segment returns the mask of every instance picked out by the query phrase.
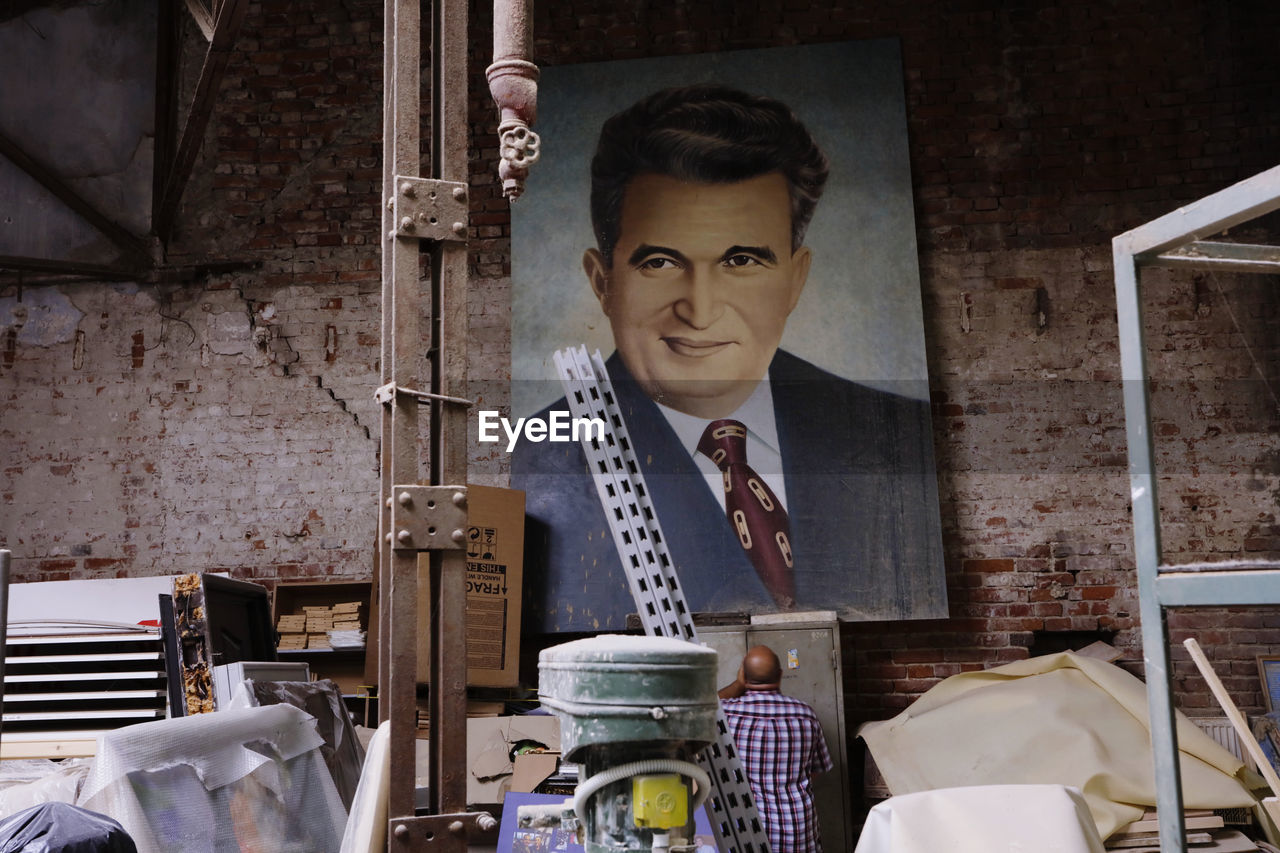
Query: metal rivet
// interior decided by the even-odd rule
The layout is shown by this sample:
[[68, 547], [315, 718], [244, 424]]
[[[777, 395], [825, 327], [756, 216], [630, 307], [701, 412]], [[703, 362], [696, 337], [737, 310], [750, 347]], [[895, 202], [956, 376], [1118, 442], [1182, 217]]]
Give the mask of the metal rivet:
[[412, 217], [404, 216], [400, 222], [401, 230], [409, 231], [413, 230], [415, 226]]
[[461, 201], [465, 200], [466, 196], [466, 192], [465, 188], [461, 187], [455, 187], [452, 192], [453, 197], [457, 200]]
[[397, 838], [402, 839], [406, 838], [409, 834], [410, 831], [407, 825], [403, 824], [398, 824], [394, 830], [394, 834]]
[[407, 544], [412, 540], [412, 536], [409, 530], [405, 529], [399, 531], [397, 535], [397, 540], [402, 544]]
[[466, 225], [461, 222], [454, 222], [452, 226], [452, 231], [456, 234], [461, 235], [465, 233], [466, 229]]
[[401, 193], [406, 197], [411, 198], [415, 197], [416, 193], [415, 187], [410, 182], [405, 182], [400, 185]]
[[392, 540], [392, 535], [389, 531], [385, 536], [386, 541], [390, 543]]
[[405, 492], [401, 492], [398, 498], [400, 506], [408, 507], [412, 502], [412, 495], [406, 491]]
[[455, 835], [460, 835], [465, 831], [465, 826], [463, 822], [459, 820], [454, 820], [448, 826], [448, 830]]
[[394, 199], [388, 198], [386, 202], [386, 206], [387, 210], [394, 210]]
[[385, 503], [388, 508], [392, 508], [392, 497], [387, 497]]
[[465, 536], [464, 532], [460, 529], [455, 529], [451, 535], [451, 539], [456, 543], [463, 543]]
[[455, 492], [452, 497], [452, 500], [455, 505], [460, 507], [466, 504], [466, 492]]

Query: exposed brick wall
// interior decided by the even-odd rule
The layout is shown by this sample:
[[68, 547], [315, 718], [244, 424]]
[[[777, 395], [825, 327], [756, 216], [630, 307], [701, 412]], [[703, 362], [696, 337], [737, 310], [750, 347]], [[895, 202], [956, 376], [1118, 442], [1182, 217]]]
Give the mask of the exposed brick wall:
[[[1268, 2], [1092, 2], [1062, 8], [986, 0], [874, 5], [775, 0], [629, 3], [567, 0], [536, 4], [536, 53], [549, 64], [884, 37], [901, 38], [952, 619], [847, 628], [843, 641], [850, 724], [894, 714], [944, 676], [1024, 657], [1050, 632], [1111, 631], [1135, 671], [1140, 653], [1110, 248], [1113, 235], [1275, 164], [1280, 145], [1280, 70], [1272, 60], [1280, 8]], [[5, 402], [1, 534], [22, 580], [218, 568], [270, 583], [279, 578], [368, 575], [376, 477], [380, 148], [381, 4], [375, 0], [264, 0], [251, 4], [184, 207], [171, 257], [244, 261], [242, 270], [162, 287], [61, 286], [56, 292], [79, 312], [65, 334], [15, 336], [0, 360], [0, 392]], [[1173, 561], [1278, 556], [1277, 298], [1274, 278], [1155, 272], [1145, 282], [1156, 438], [1166, 512], [1165, 548]], [[494, 181], [496, 121], [482, 79], [489, 52], [488, 4], [476, 3], [472, 47], [472, 387], [487, 408], [506, 404], [510, 331], [508, 214]], [[1280, 652], [1280, 610], [1177, 613], [1173, 635], [1198, 634], [1242, 707], [1261, 708], [1253, 655]], [[1184, 706], [1207, 710], [1210, 700], [1182, 654], [1174, 670]], [[503, 455], [473, 447], [477, 482], [504, 482]]]

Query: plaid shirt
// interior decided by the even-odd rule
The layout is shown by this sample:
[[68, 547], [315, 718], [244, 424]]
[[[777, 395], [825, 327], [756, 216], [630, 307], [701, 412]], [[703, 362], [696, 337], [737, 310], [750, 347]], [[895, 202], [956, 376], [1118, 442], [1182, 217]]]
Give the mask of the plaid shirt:
[[746, 773], [774, 853], [822, 853], [810, 778], [833, 767], [819, 720], [811, 706], [777, 691], [752, 691], [738, 698], [722, 700], [726, 721]]

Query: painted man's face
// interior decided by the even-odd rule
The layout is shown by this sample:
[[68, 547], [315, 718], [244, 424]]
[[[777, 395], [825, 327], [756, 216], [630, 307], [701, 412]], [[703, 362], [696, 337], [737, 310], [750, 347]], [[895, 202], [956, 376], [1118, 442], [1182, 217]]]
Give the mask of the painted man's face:
[[689, 183], [658, 174], [639, 175], [628, 184], [621, 211], [620, 232], [609, 267], [595, 248], [584, 255], [584, 269], [612, 327], [615, 343], [626, 366], [652, 399], [694, 416], [710, 418], [728, 415], [746, 400], [767, 371], [807, 277], [811, 257], [807, 247], [791, 252], [791, 217], [786, 178], [775, 172], [732, 184]]

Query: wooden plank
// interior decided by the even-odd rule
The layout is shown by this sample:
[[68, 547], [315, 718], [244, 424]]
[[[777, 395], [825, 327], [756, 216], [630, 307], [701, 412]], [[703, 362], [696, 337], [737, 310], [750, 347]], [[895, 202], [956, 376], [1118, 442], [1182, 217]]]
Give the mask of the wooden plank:
[[202, 144], [208, 123], [213, 111], [219, 86], [222, 80], [235, 40], [248, 9], [248, 0], [229, 0], [220, 7], [189, 111], [178, 141], [172, 164], [164, 180], [164, 188], [160, 203], [153, 213], [153, 229], [165, 242], [170, 235], [180, 200]]
[[211, 41], [214, 33], [214, 16], [207, 7], [199, 0], [186, 0], [186, 5], [194, 20], [204, 37], [206, 41]]
[[140, 277], [140, 269], [109, 266], [56, 259], [38, 258], [23, 256], [0, 255], [0, 270], [9, 270], [79, 276], [104, 280], [133, 280]]
[[[1224, 827], [1224, 821], [1221, 816], [1211, 815], [1210, 816], [1188, 817], [1184, 818], [1184, 825], [1187, 830], [1201, 830], [1216, 829]], [[1158, 832], [1159, 824], [1158, 819], [1143, 819], [1131, 823], [1119, 829], [1115, 836], [1154, 833]]]
[[1184, 643], [1198, 669], [1234, 727], [1242, 745], [1254, 759], [1263, 777], [1272, 790], [1272, 795], [1261, 800], [1262, 805], [1273, 822], [1280, 825], [1280, 801], [1276, 800], [1280, 792], [1280, 778], [1254, 737], [1243, 715], [1230, 697], [1195, 638], [1187, 638]]
[[[1132, 851], [1131, 848], [1144, 848], [1153, 847], [1158, 850], [1159, 844], [1158, 833], [1152, 832], [1129, 838], [1121, 837], [1114, 835], [1105, 840], [1106, 849], [1124, 849], [1130, 853], [1138, 853], [1138, 851]], [[1213, 836], [1207, 832], [1186, 834], [1186, 842], [1191, 845], [1200, 844], [1208, 844], [1213, 840]]]
[[29, 733], [17, 733], [5, 732], [3, 739], [0, 743], [0, 759], [8, 759], [93, 757], [96, 753], [97, 738], [104, 730], [62, 732], [55, 735], [47, 732]]
[[[1239, 831], [1228, 831], [1214, 834], [1202, 833], [1187, 836], [1187, 843], [1194, 846], [1189, 848], [1189, 853], [1258, 853], [1259, 847]], [[1112, 839], [1108, 839], [1106, 843], [1107, 849], [1122, 850], [1126, 853], [1161, 853], [1157, 837], [1150, 837], [1146, 840], [1126, 845], [1114, 844]]]
[[1245, 718], [1229, 695], [1195, 638], [1187, 638], [1184, 644], [1204, 679], [1235, 729], [1242, 745], [1257, 762], [1260, 772], [1271, 788], [1273, 795], [1280, 795], [1280, 778], [1255, 739]]
[[157, 21], [154, 125], [151, 207], [151, 231], [156, 232], [157, 213], [164, 191], [164, 185], [171, 168], [177, 135], [179, 72], [178, 61], [181, 39], [182, 21], [177, 13], [176, 4], [167, 0], [157, 3]]

